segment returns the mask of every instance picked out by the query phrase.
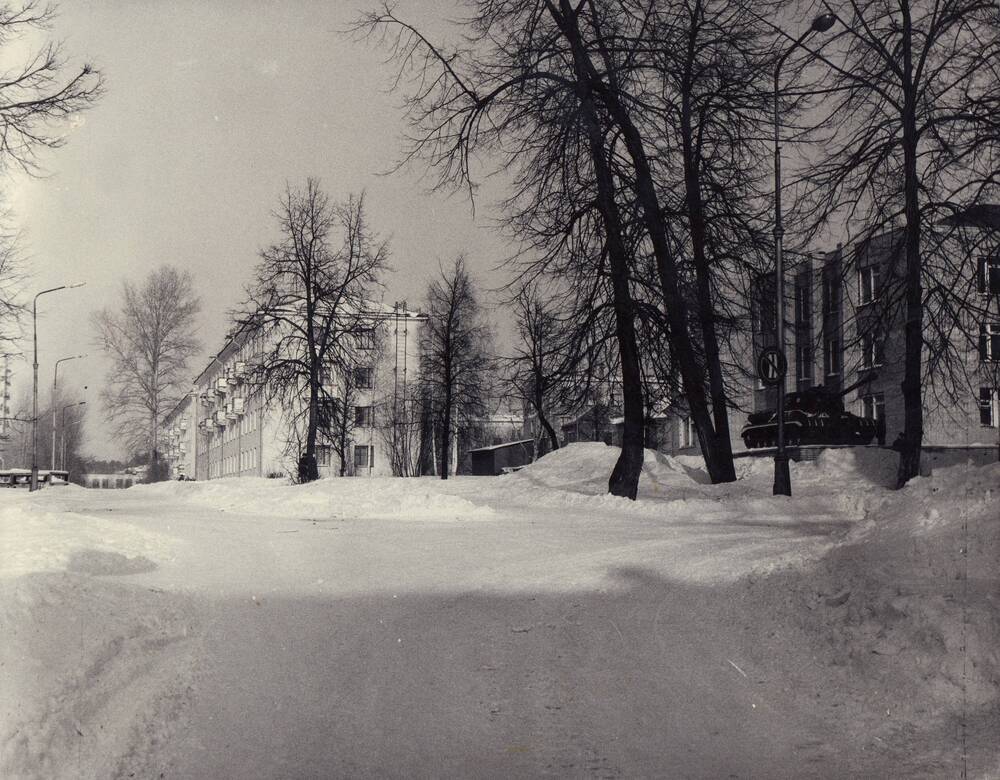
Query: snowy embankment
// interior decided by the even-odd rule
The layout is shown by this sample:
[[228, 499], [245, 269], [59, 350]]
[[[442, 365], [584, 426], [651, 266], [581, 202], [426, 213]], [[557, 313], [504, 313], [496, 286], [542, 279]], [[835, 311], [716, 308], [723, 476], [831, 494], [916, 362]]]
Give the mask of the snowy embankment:
[[[870, 699], [869, 716], [856, 724], [859, 737], [892, 718], [895, 730], [928, 717], [951, 721], [957, 735], [965, 728], [987, 730], [979, 738], [1000, 739], [1000, 463], [982, 467], [962, 465], [939, 469], [933, 476], [915, 479], [902, 491], [888, 490], [895, 477], [896, 456], [879, 449], [829, 450], [813, 463], [791, 463], [795, 499], [768, 497], [774, 467], [769, 459], [738, 460], [738, 482], [710, 487], [700, 457], [663, 458], [647, 450], [638, 503], [624, 502], [601, 493], [618, 451], [598, 444], [554, 454], [508, 479], [539, 494], [532, 498], [540, 504], [612, 509], [668, 522], [696, 515], [702, 521], [745, 523], [821, 523], [824, 519], [849, 521], [846, 533], [815, 556], [787, 555], [754, 571], [735, 592], [730, 620], [743, 625], [758, 649], [757, 660], [798, 681], [797, 689], [815, 697], [813, 681], [833, 673], [841, 690]], [[806, 668], [789, 664], [785, 645], [809, 651]]]
[[62, 504], [85, 495], [84, 489], [71, 486], [34, 493], [6, 490], [0, 497], [0, 709], [0, 776], [6, 778], [125, 777], [130, 753], [150, 739], [160, 739], [170, 731], [167, 722], [187, 683], [193, 648], [183, 641], [194, 635], [194, 616], [186, 601], [104, 578], [150, 572], [173, 554], [177, 541], [170, 536], [106, 517], [69, 511]]
[[[367, 588], [395, 574], [336, 558], [353, 545], [425, 571], [422, 592], [430, 592], [438, 575], [460, 594], [477, 575], [483, 588], [507, 580], [542, 593], [550, 580], [575, 578], [583, 568], [651, 573], [665, 586], [632, 576], [622, 613], [609, 613], [608, 644], [593, 647], [595, 680], [618, 655], [620, 641], [650, 642], [650, 668], [619, 670], [622, 675], [654, 674], [658, 637], [619, 631], [645, 588], [666, 588], [678, 600], [687, 586], [696, 586], [711, 611], [704, 618], [719, 627], [720, 652], [739, 652], [724, 673], [781, 682], [790, 696], [863, 742], [919, 757], [925, 776], [953, 776], [957, 740], [981, 746], [977, 766], [1000, 770], [995, 749], [1000, 673], [1000, 519], [996, 510], [1000, 466], [947, 468], [890, 492], [895, 457], [877, 450], [827, 452], [817, 463], [792, 465], [794, 499], [771, 497], [771, 461], [741, 460], [737, 483], [709, 486], [700, 459], [647, 455], [637, 502], [606, 496], [606, 481], [618, 451], [603, 445], [573, 445], [502, 478], [330, 480], [301, 487], [264, 479], [162, 484], [115, 491], [56, 490], [0, 493], [0, 777], [139, 777], [174, 739], [201, 673], [207, 601], [217, 597], [236, 548], [210, 549], [236, 535], [240, 544], [307, 568], [323, 565]], [[220, 569], [216, 579], [200, 581], [205, 564], [196, 565], [183, 593], [160, 587], [155, 570], [203, 560]], [[450, 567], [480, 538], [489, 538], [489, 568]], [[331, 524], [307, 538], [289, 525], [293, 520], [378, 519], [376, 523]], [[469, 632], [482, 608], [465, 613], [450, 605], [445, 613], [460, 632]], [[552, 547], [531, 551], [535, 536], [517, 537], [527, 527], [544, 529]], [[520, 622], [500, 635], [511, 642], [532, 629]], [[589, 534], [559, 547], [575, 524]], [[491, 640], [470, 634], [469, 643], [489, 648]], [[949, 739], [926, 737], [936, 723]], [[584, 581], [603, 592], [609, 580], [592, 579]], [[539, 556], [546, 561], [548, 580], [538, 575]], [[648, 606], [659, 616], [658, 594]], [[605, 539], [594, 528], [615, 528]], [[254, 600], [253, 615], [268, 613]], [[605, 641], [590, 633], [578, 640]]]
[[169, 482], [135, 486], [132, 490], [146, 497], [167, 499], [250, 517], [335, 519], [340, 518], [394, 518], [407, 519], [464, 520], [488, 517], [493, 513], [490, 508], [443, 491], [434, 479], [406, 480], [395, 478], [326, 479], [303, 485], [290, 485], [286, 480], [244, 477], [198, 482]]

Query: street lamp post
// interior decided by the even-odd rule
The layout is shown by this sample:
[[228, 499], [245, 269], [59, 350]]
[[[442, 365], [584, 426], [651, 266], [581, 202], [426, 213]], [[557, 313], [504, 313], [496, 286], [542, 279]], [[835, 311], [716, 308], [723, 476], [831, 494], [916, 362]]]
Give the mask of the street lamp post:
[[82, 287], [86, 282], [80, 282], [69, 285], [63, 285], [41, 291], [34, 296], [33, 303], [33, 396], [32, 423], [32, 457], [30, 491], [38, 490], [37, 439], [38, 401], [38, 366], [37, 313], [37, 306], [38, 298], [42, 295], [61, 290]]
[[86, 355], [76, 355], [62, 358], [56, 361], [54, 368], [54, 374], [52, 394], [52, 427], [51, 468], [56, 469], [56, 434], [57, 430], [56, 425], [56, 399], [58, 370], [59, 364], [70, 360], [83, 358]]
[[[785, 304], [784, 297], [783, 230], [781, 196], [781, 157], [779, 107], [780, 85], [780, 71], [787, 58], [814, 32], [827, 32], [837, 20], [833, 14], [823, 14], [816, 17], [809, 28], [783, 53], [775, 66], [773, 88], [774, 166], [775, 189], [774, 196], [775, 219], [773, 232], [774, 238], [776, 305], [776, 347], [781, 356], [785, 357], [784, 312]], [[784, 412], [786, 387], [786, 375], [781, 375], [776, 386], [777, 450], [774, 461], [775, 470], [774, 475], [773, 494], [791, 496], [791, 487], [788, 457], [786, 449]], [[781, 363], [787, 366], [787, 359]]]
[[[65, 415], [67, 409], [72, 407], [86, 405], [87, 401], [82, 401], [70, 404], [62, 406], [61, 423], [61, 448], [60, 469], [66, 469], [66, 436], [65, 438], [66, 426]], [[82, 423], [82, 418], [74, 424]]]

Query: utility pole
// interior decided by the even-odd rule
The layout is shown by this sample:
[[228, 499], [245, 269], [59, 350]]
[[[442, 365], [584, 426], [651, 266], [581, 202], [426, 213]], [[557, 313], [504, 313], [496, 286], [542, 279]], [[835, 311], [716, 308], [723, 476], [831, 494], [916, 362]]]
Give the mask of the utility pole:
[[57, 422], [56, 409], [57, 381], [59, 364], [66, 361], [83, 358], [86, 355], [77, 355], [62, 358], [56, 361], [54, 369], [54, 374], [51, 400], [52, 410], [51, 461], [51, 469], [56, 469], [56, 420]]
[[[787, 58], [812, 34], [826, 32], [834, 25], [836, 18], [833, 14], [827, 13], [815, 17], [811, 25], [782, 55], [775, 66], [773, 84], [773, 125], [774, 187], [774, 204], [775, 218], [773, 230], [775, 265], [776, 327], [776, 346], [781, 364], [787, 367], [787, 359], [785, 355], [784, 312], [785, 305], [784, 292], [783, 236], [781, 189], [781, 149], [779, 100], [780, 92], [780, 72]], [[776, 386], [777, 451], [774, 460], [773, 494], [791, 496], [791, 483], [785, 437], [785, 422], [784, 417], [786, 372], [782, 370]]]
[[38, 400], [38, 367], [37, 308], [38, 298], [42, 295], [65, 289], [77, 288], [83, 286], [86, 282], [80, 282], [69, 285], [63, 285], [41, 291], [35, 294], [32, 307], [33, 323], [33, 400], [31, 426], [32, 430], [32, 454], [30, 491], [36, 491], [38, 487], [37, 440]]

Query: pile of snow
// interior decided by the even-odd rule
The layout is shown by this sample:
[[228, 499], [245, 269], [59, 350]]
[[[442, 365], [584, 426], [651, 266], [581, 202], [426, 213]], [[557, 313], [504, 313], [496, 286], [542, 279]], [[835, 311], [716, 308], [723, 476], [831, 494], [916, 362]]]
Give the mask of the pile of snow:
[[0, 580], [0, 624], [3, 628], [0, 656], [0, 776], [6, 778], [62, 778], [133, 777], [144, 753], [168, 741], [192, 678], [199, 633], [191, 604], [180, 596], [78, 574], [44, 573]]
[[177, 543], [173, 538], [165, 534], [141, 528], [131, 523], [115, 520], [108, 516], [102, 517], [57, 509], [44, 493], [32, 495], [24, 491], [4, 491], [0, 507], [0, 577], [12, 577], [33, 572], [73, 570], [112, 569], [106, 573], [124, 573], [148, 568], [154, 561], [169, 557]]
[[[866, 502], [872, 494], [884, 493], [895, 467], [895, 454], [876, 449], [859, 453], [844, 450], [827, 451], [815, 462], [791, 464], [794, 497], [790, 498], [772, 496], [773, 466], [771, 459], [753, 458], [737, 459], [737, 481], [712, 486], [701, 456], [668, 456], [646, 449], [636, 502], [607, 494], [608, 479], [620, 450], [600, 443], [575, 443], [550, 453], [523, 469], [500, 478], [497, 492], [516, 504], [530, 501], [532, 506], [566, 509], [587, 513], [614, 514], [668, 522], [696, 518], [701, 522], [732, 522], [763, 517], [773, 524], [829, 523], [833, 520], [854, 522], [864, 517]], [[842, 490], [847, 482], [857, 489]]]
[[389, 477], [325, 479], [302, 485], [293, 485], [284, 480], [244, 477], [213, 480], [206, 482], [166, 482], [135, 486], [130, 490], [141, 496], [163, 498], [254, 517], [339, 519], [344, 518], [390, 518], [432, 520], [463, 520], [488, 518], [494, 513], [491, 509], [442, 490], [437, 481], [428, 479], [402, 479]]
[[[937, 720], [957, 735], [966, 729], [970, 740], [994, 742], [1000, 722], [1000, 528], [996, 499], [1000, 481], [1000, 463], [984, 467], [958, 466], [937, 470], [933, 476], [917, 478], [901, 491], [874, 492], [866, 488], [846, 456], [838, 456], [818, 465], [831, 476], [841, 473], [841, 491], [860, 490], [867, 496], [866, 519], [810, 568], [790, 568], [752, 579], [734, 594], [732, 620], [746, 619], [748, 643], [756, 648], [755, 661], [787, 676], [804, 699], [833, 708], [852, 698], [866, 702], [866, 712], [856, 725], [858, 739], [875, 736], [884, 743], [904, 743], [916, 724]], [[783, 647], [809, 648], [810, 665], [789, 665]], [[816, 680], [835, 678], [835, 696], [816, 689]]]

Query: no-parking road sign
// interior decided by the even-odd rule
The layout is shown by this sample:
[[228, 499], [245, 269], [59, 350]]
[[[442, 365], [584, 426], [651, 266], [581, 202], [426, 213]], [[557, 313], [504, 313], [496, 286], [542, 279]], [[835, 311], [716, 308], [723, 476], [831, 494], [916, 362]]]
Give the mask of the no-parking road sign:
[[772, 347], [763, 349], [757, 360], [757, 370], [758, 376], [763, 384], [770, 386], [776, 385], [783, 380], [787, 371], [787, 361], [783, 353]]

